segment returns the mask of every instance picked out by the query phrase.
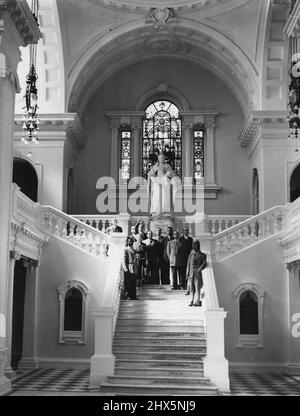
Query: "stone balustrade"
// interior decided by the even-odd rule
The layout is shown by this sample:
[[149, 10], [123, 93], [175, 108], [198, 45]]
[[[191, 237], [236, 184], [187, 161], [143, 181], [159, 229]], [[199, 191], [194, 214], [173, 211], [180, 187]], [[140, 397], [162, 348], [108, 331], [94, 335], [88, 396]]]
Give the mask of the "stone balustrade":
[[48, 206], [42, 206], [42, 223], [44, 230], [50, 234], [57, 236], [69, 242], [92, 254], [105, 259], [108, 255], [109, 251], [108, 249], [110, 242], [110, 237], [101, 231], [92, 227], [77, 219]]
[[210, 234], [214, 235], [242, 222], [250, 218], [250, 216], [244, 215], [207, 215], [205, 221], [205, 231]]
[[39, 216], [40, 204], [34, 202], [24, 194], [20, 191], [20, 187], [19, 187], [14, 183], [12, 186], [12, 208], [11, 212], [13, 216], [20, 219], [30, 223], [32, 225], [37, 225], [39, 221]]
[[234, 226], [215, 235], [212, 242], [212, 246], [214, 255], [214, 260], [221, 260], [255, 243], [259, 241], [275, 234], [281, 230], [283, 221], [284, 213], [286, 208], [282, 206], [277, 206], [250, 218]]
[[[74, 215], [73, 217], [103, 232], [108, 228], [113, 218], [117, 218], [118, 224], [122, 227], [124, 232], [130, 232], [131, 226], [136, 224], [137, 220], [140, 219], [144, 222], [144, 229], [146, 233], [150, 228], [149, 216], [128, 216], [128, 220], [124, 221], [124, 219], [119, 219], [119, 215]], [[247, 215], [207, 215], [204, 221], [205, 223], [204, 228], [205, 232], [214, 235], [231, 227], [251, 217]], [[195, 222], [192, 222], [191, 217], [178, 216], [179, 228], [178, 226], [179, 232], [184, 224], [189, 226], [191, 234], [193, 233]]]

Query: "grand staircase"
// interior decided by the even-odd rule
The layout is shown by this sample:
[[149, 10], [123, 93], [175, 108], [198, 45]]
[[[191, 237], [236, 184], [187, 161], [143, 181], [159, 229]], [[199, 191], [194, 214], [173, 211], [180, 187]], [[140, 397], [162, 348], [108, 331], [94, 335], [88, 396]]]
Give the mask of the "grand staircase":
[[113, 348], [116, 357], [115, 374], [109, 377], [107, 382], [101, 384], [101, 391], [108, 394], [121, 395], [215, 395], [219, 394], [218, 390], [209, 380], [203, 376], [203, 358], [206, 353], [206, 342], [201, 307], [188, 307], [189, 298], [184, 291], [176, 290], [169, 290], [169, 286], [144, 285], [138, 292], [139, 300], [122, 300], [116, 325]]

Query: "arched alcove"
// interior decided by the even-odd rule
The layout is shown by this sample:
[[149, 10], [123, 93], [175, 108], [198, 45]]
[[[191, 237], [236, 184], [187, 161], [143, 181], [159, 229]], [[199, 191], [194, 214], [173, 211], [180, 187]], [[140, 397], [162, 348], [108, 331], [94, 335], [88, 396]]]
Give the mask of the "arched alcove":
[[37, 174], [34, 168], [31, 163], [24, 159], [16, 157], [13, 161], [13, 176], [12, 181], [18, 185], [23, 193], [34, 202], [37, 202], [38, 198], [38, 179]]
[[298, 165], [294, 170], [291, 176], [290, 181], [290, 202], [292, 202], [298, 198], [299, 196], [300, 198], [300, 164], [298, 164]]

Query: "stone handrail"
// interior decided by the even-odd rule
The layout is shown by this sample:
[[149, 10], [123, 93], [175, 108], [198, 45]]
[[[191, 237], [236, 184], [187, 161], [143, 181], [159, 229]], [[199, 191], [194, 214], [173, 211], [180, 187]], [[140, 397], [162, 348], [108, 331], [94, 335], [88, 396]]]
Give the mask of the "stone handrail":
[[110, 226], [111, 221], [117, 216], [114, 215], [72, 215], [72, 217], [77, 219], [86, 224], [96, 229], [105, 233], [106, 229]]
[[278, 232], [282, 229], [283, 218], [286, 207], [282, 206], [276, 206], [272, 208], [248, 219], [230, 228], [219, 233], [213, 237], [212, 245], [214, 256], [214, 260], [221, 260], [245, 248]]
[[206, 268], [202, 271], [203, 285], [204, 296], [203, 303], [203, 309], [206, 310], [215, 310], [219, 309], [219, 302], [217, 292], [213, 270], [211, 261], [211, 257], [209, 253], [207, 253], [207, 264]]
[[20, 219], [20, 220], [24, 220], [32, 225], [37, 226], [39, 222], [39, 216], [40, 204], [34, 202], [24, 194], [20, 191], [20, 187], [13, 183], [12, 188], [12, 205], [11, 212], [13, 216]]
[[50, 234], [57, 236], [65, 240], [98, 257], [107, 258], [108, 250], [108, 246], [110, 242], [110, 236], [86, 224], [81, 221], [58, 210], [50, 206], [43, 206], [41, 219], [44, 230]]
[[209, 233], [214, 235], [219, 233], [250, 218], [250, 216], [248, 215], [207, 215], [205, 219], [205, 231]]

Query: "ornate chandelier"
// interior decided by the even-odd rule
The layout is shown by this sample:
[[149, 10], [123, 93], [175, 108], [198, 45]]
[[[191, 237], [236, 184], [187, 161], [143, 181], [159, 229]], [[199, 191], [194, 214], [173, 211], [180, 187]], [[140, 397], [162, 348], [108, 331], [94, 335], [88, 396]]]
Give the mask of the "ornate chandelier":
[[[24, 98], [25, 98], [25, 107], [23, 107], [25, 111], [25, 115], [23, 117], [23, 122], [22, 126], [24, 134], [21, 140], [23, 143], [27, 144], [30, 142], [34, 143], [38, 143], [38, 132], [40, 123], [37, 114], [38, 104], [37, 106], [38, 93], [36, 83], [37, 79], [36, 66], [36, 62], [37, 44], [30, 44], [29, 72], [26, 78], [26, 90]], [[38, 0], [32, 0], [31, 10], [37, 22], [38, 22]]]
[[[289, 113], [287, 118], [289, 123], [290, 132], [288, 138], [291, 139], [296, 139], [296, 152], [299, 152], [298, 145], [298, 141], [300, 125], [300, 66], [300, 54], [297, 37], [291, 37], [291, 68], [289, 72], [291, 79], [289, 87], [289, 96], [288, 111]], [[295, 1], [290, 1], [290, 13], [292, 12]]]

